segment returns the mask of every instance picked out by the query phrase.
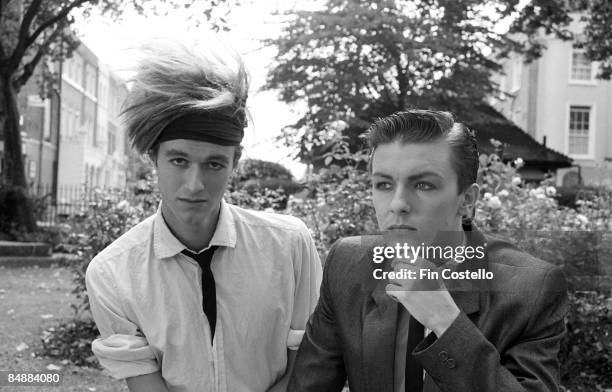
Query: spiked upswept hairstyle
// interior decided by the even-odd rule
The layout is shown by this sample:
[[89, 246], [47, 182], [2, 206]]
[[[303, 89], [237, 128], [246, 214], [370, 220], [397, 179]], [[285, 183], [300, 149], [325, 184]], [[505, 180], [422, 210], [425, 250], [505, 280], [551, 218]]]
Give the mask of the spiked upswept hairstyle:
[[[131, 79], [132, 87], [129, 92], [121, 114], [125, 123], [132, 147], [141, 154], [151, 154], [156, 147], [154, 143], [166, 126], [177, 118], [186, 113], [209, 112], [223, 113], [240, 121], [246, 126], [247, 111], [246, 104], [249, 83], [247, 72], [239, 55], [228, 48], [222, 49], [210, 46], [202, 48], [196, 44], [190, 46], [178, 41], [156, 40], [148, 43], [139, 48], [142, 56], [137, 66], [135, 76]], [[236, 148], [239, 155], [240, 148]]]

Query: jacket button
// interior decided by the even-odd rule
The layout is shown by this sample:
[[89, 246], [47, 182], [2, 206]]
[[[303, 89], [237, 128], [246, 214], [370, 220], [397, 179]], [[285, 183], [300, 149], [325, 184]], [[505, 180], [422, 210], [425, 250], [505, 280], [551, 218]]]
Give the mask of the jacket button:
[[451, 369], [456, 367], [456, 363], [454, 359], [450, 358], [449, 358], [445, 363], [447, 367]]
[[447, 352], [445, 351], [440, 351], [438, 355], [442, 360], [443, 361], [447, 360], [448, 358], [449, 357]]

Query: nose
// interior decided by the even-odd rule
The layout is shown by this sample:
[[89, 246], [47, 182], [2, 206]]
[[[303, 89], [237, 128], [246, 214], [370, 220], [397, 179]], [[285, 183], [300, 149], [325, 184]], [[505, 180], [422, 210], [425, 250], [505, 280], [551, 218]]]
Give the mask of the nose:
[[203, 169], [198, 165], [192, 165], [185, 171], [184, 186], [190, 193], [196, 193], [205, 190], [205, 174]]
[[409, 195], [407, 191], [402, 187], [397, 187], [393, 195], [390, 205], [390, 210], [395, 214], [401, 215], [408, 214], [411, 210], [411, 204]]

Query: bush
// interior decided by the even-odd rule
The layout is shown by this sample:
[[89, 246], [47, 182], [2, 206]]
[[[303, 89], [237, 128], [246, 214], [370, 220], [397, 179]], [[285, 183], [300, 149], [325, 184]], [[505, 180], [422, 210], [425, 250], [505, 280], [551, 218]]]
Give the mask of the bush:
[[[294, 181], [291, 172], [283, 166], [277, 163], [253, 159], [246, 159], [240, 162], [236, 173], [233, 177], [229, 187], [229, 193], [237, 192], [242, 194], [251, 195], [256, 198], [273, 196], [275, 202], [262, 205], [263, 209], [270, 208], [280, 211], [286, 209], [289, 196], [302, 189], [302, 186]], [[273, 195], [269, 194], [271, 190]], [[250, 206], [251, 202], [246, 204]]]
[[292, 198], [289, 203], [287, 213], [301, 218], [311, 230], [316, 245], [323, 260], [332, 244], [341, 237], [376, 233], [377, 229], [376, 221], [371, 199], [369, 173], [357, 170], [350, 166], [340, 167], [332, 164], [328, 169], [322, 169], [307, 182], [307, 189], [308, 195], [304, 199]]
[[612, 283], [606, 275], [606, 261], [612, 254], [612, 242], [607, 239], [612, 228], [612, 214], [609, 208], [601, 208], [600, 199], [579, 203], [578, 209], [559, 206], [555, 198], [557, 191], [549, 179], [536, 186], [525, 185], [516, 171], [522, 164], [521, 160], [505, 164], [495, 155], [486, 156], [482, 155], [481, 160], [482, 197], [476, 204], [475, 224], [486, 232], [498, 233], [513, 240], [517, 245], [535, 256], [564, 267], [572, 288], [584, 290], [612, 288]]
[[573, 392], [590, 391], [600, 391], [599, 387], [612, 388], [612, 298], [599, 294], [582, 292], [571, 295], [571, 308], [567, 322], [568, 334], [562, 344], [560, 355], [561, 364], [562, 384]]
[[228, 203], [250, 209], [271, 212], [281, 210], [286, 205], [288, 197], [287, 196], [282, 189], [270, 189], [266, 188], [262, 189], [256, 188], [251, 190], [240, 189], [236, 190], [228, 190], [225, 195], [225, 199]]
[[59, 324], [58, 326], [49, 328], [43, 332], [42, 339], [43, 354], [52, 358], [65, 359], [71, 361], [74, 365], [85, 366], [99, 367], [99, 364], [91, 349], [91, 342], [100, 335], [94, 321], [90, 318], [85, 319], [75, 319]]
[[555, 197], [559, 204], [565, 206], [573, 208], [577, 208], [581, 201], [607, 200], [609, 207], [612, 200], [612, 191], [604, 187], [592, 186], [582, 186], [564, 187], [557, 187], [557, 194]]
[[274, 178], [288, 180], [293, 180], [293, 176], [289, 170], [280, 164], [263, 160], [253, 159], [244, 159], [239, 162], [236, 174], [234, 177], [235, 181], [242, 182], [252, 179], [257, 179]]

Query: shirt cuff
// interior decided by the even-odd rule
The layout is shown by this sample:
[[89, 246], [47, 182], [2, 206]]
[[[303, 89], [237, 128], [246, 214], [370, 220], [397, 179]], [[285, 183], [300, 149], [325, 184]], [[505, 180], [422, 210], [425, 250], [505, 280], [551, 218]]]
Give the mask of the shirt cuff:
[[289, 350], [297, 350], [299, 347], [301, 343], [305, 330], [298, 330], [290, 329], [289, 332], [287, 339], [287, 346]]
[[160, 369], [155, 356], [147, 341], [144, 337], [122, 334], [115, 334], [103, 339], [101, 338], [92, 341], [92, 350], [103, 367], [108, 370], [113, 377], [117, 379], [122, 379], [156, 372]]

